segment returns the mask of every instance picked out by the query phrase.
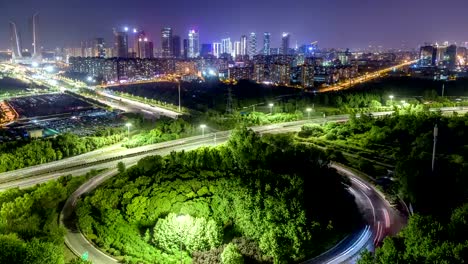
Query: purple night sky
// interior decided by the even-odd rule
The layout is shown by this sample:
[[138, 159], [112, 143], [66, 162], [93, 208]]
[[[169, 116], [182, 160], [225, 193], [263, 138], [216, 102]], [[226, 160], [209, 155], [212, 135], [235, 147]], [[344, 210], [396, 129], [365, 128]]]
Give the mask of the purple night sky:
[[21, 31], [24, 48], [29, 48], [30, 38], [28, 23], [29, 17], [36, 11], [40, 12], [40, 31], [41, 45], [48, 49], [60, 46], [79, 46], [80, 41], [96, 37], [104, 37], [108, 44], [112, 43], [112, 28], [126, 25], [144, 29], [154, 42], [156, 47], [160, 47], [160, 31], [162, 26], [171, 26], [176, 34], [185, 37], [189, 28], [193, 26], [200, 30], [200, 43], [211, 43], [229, 35], [232, 41], [239, 39], [240, 35], [254, 31], [258, 33], [257, 41], [261, 46], [263, 31], [271, 32], [272, 46], [278, 47], [282, 32], [291, 32], [291, 46], [318, 40], [320, 47], [363, 48], [369, 45], [381, 45], [385, 48], [400, 48], [404, 42], [408, 48], [414, 48], [425, 42], [440, 41], [448, 41], [455, 42], [468, 41], [468, 0], [296, 0], [292, 1], [278, 0], [261, 1], [249, 0], [145, 0], [0, 0], [0, 49], [9, 48], [9, 35], [8, 20], [14, 20]]

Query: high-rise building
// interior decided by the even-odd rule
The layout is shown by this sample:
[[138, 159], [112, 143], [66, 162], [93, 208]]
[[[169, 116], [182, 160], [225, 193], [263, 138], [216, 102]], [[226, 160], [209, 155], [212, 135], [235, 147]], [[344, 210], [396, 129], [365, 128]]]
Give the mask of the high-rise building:
[[[144, 57], [145, 47], [145, 39], [147, 39], [146, 33], [142, 30], [138, 31], [139, 30], [134, 29], [134, 35], [135, 33], [133, 48], [133, 52], [135, 55], [134, 57], [138, 58], [142, 58]], [[132, 57], [134, 56], [130, 56], [128, 57]]]
[[201, 47], [200, 56], [204, 58], [210, 57], [211, 54], [212, 56], [212, 45], [210, 44], [201, 44]]
[[242, 35], [240, 40], [241, 46], [241, 53], [239, 54], [243, 55], [241, 56], [248, 55], [247, 50], [248, 50], [247, 47], [248, 47], [247, 42], [247, 37], [246, 35]]
[[32, 38], [33, 52], [32, 56], [35, 57], [39, 56], [41, 55], [41, 51], [39, 43], [38, 30], [38, 20], [39, 18], [38, 13], [35, 13], [32, 17], [31, 23], [32, 25]]
[[213, 55], [217, 58], [219, 58], [221, 53], [221, 48], [222, 44], [218, 42], [214, 42], [212, 45], [212, 51]]
[[170, 27], [166, 27], [161, 30], [161, 39], [162, 57], [165, 58], [169, 58], [173, 56], [172, 40], [172, 30]]
[[249, 36], [249, 41], [248, 54], [250, 57], [251, 58], [256, 55], [257, 55], [257, 41], [256, 34], [255, 32], [251, 32]]
[[191, 58], [195, 58], [199, 57], [200, 53], [199, 33], [199, 32], [193, 29], [189, 31], [188, 38], [188, 57]]
[[242, 56], [241, 53], [241, 42], [239, 41], [235, 41], [234, 43], [234, 47], [233, 51], [234, 57], [238, 57]]
[[226, 38], [221, 40], [221, 54], [231, 54], [232, 52], [232, 44], [230, 38]]
[[288, 33], [283, 33], [282, 35], [282, 39], [281, 54], [286, 55], [290, 54], [289, 53], [290, 45], [290, 34]]
[[456, 68], [457, 64], [457, 46], [455, 45], [451, 45], [447, 47], [445, 56], [446, 66], [447, 66], [449, 70], [453, 70]]
[[435, 64], [435, 55], [436, 51], [434, 46], [430, 45], [425, 45], [427, 46], [423, 46], [420, 48], [419, 65], [425, 67], [430, 66], [434, 66]]
[[119, 58], [127, 58], [128, 56], [128, 35], [126, 31], [122, 32], [123, 31], [116, 31], [114, 28], [114, 55]]
[[268, 32], [264, 32], [263, 45], [263, 54], [266, 55], [270, 55], [270, 38], [271, 34]]
[[93, 57], [98, 57], [105, 58], [106, 56], [105, 46], [105, 42], [103, 38], [96, 38], [94, 39], [93, 48]]
[[144, 40], [144, 51], [142, 55], [142, 58], [154, 58], [154, 46], [152, 41], [148, 41], [148, 40], [146, 37]]
[[175, 34], [172, 38], [172, 56], [176, 58], [180, 58], [181, 54], [181, 41], [180, 36], [176, 35]]
[[185, 59], [189, 58], [189, 41], [188, 39], [184, 39], [183, 42], [183, 58]]
[[15, 23], [11, 21], [9, 22], [10, 28], [10, 42], [12, 53], [12, 57], [13, 59], [22, 57], [22, 47], [21, 42], [20, 35], [17, 29], [16, 23]]
[[435, 56], [435, 64], [438, 66], [443, 66], [445, 62], [445, 57], [447, 50], [447, 45], [436, 45]]

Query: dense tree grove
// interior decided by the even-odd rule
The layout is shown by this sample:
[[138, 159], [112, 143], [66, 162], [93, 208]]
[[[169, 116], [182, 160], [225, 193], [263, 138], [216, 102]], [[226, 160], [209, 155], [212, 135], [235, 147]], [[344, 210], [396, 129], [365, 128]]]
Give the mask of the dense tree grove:
[[384, 241], [383, 246], [377, 249], [374, 256], [367, 251], [363, 254], [359, 264], [395, 263], [400, 264], [437, 263], [451, 264], [460, 263], [465, 263], [468, 258], [468, 243], [467, 239], [468, 235], [467, 231], [468, 219], [468, 203], [452, 211], [451, 216], [441, 219], [432, 216], [415, 214], [411, 217], [407, 226], [395, 237], [387, 237]]
[[127, 169], [79, 202], [77, 210], [81, 230], [101, 248], [127, 263], [177, 263], [182, 258], [184, 263], [287, 263], [296, 262], [320, 253], [351, 229], [359, 219], [352, 196], [345, 190], [346, 180], [327, 167], [327, 157], [321, 150], [294, 144], [289, 136], [282, 135], [261, 137], [247, 129], [236, 130], [227, 144], [216, 148], [201, 148], [194, 151], [172, 153], [166, 157], [154, 156], [142, 159], [136, 166]]
[[[91, 174], [86, 177], [77, 177], [79, 178], [66, 177], [27, 189], [11, 189], [0, 193], [0, 263], [37, 264], [64, 263], [64, 229], [58, 225], [58, 219], [60, 211], [64, 202], [72, 192], [88, 178], [92, 175]], [[76, 261], [72, 263], [80, 263]]]
[[[324, 126], [308, 126], [299, 133], [299, 138], [306, 138], [313, 141], [320, 140], [355, 150], [365, 149], [371, 151], [376, 156], [391, 156], [396, 166], [392, 184], [387, 190], [412, 205], [416, 214], [410, 218], [408, 226], [395, 238], [386, 238], [382, 247], [376, 250], [375, 257], [367, 253], [363, 258], [362, 263], [464, 263], [468, 258], [467, 227], [468, 211], [466, 202], [468, 198], [468, 161], [466, 160], [468, 143], [468, 115], [461, 116], [456, 114], [450, 117], [443, 116], [439, 113], [405, 111], [404, 115], [398, 110], [394, 115], [377, 119], [363, 114], [360, 118], [352, 118], [349, 122], [340, 124], [328, 124]], [[434, 172], [431, 166], [433, 143], [433, 131], [436, 123], [438, 127], [438, 136]]]
[[140, 133], [136, 135], [131, 137], [129, 141], [122, 145], [129, 148], [135, 147], [167, 141], [194, 134], [195, 128], [188, 122], [181, 118], [175, 120], [162, 118], [156, 121], [154, 128]]
[[20, 141], [4, 143], [0, 145], [0, 172], [8, 171], [45, 163], [88, 152], [102, 147], [108, 145], [119, 142], [123, 139], [124, 134], [119, 133], [108, 136], [98, 136], [82, 137], [72, 134], [63, 134], [56, 137], [42, 140]]

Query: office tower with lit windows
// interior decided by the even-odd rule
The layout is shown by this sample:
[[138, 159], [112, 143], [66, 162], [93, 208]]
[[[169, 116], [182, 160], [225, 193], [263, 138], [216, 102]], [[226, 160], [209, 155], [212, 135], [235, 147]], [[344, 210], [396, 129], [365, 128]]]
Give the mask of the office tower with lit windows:
[[214, 42], [212, 45], [212, 51], [213, 55], [217, 58], [219, 58], [221, 54], [221, 50], [222, 44], [218, 42]]
[[181, 56], [181, 41], [180, 36], [176, 35], [175, 34], [172, 38], [172, 47], [171, 45], [172, 51], [172, 56], [175, 58], [180, 58]]
[[12, 57], [13, 59], [22, 58], [22, 48], [20, 35], [17, 28], [16, 23], [12, 21], [9, 22], [10, 30], [10, 42], [12, 53]]
[[247, 37], [246, 35], [242, 35], [240, 39], [241, 46], [241, 50], [240, 55], [245, 56], [243, 55], [248, 55], [247, 50], [248, 50]]
[[232, 44], [230, 38], [226, 38], [221, 40], [221, 54], [231, 54], [232, 52]]
[[114, 55], [119, 58], [128, 58], [128, 36], [127, 31], [118, 31], [114, 28]]
[[197, 30], [191, 29], [193, 30], [189, 30], [188, 37], [188, 57], [191, 58], [195, 58], [199, 57], [200, 53], [200, 46], [199, 37], [199, 33]]
[[253, 58], [253, 56], [257, 55], [257, 39], [256, 34], [255, 32], [251, 32], [249, 36], [248, 47], [248, 54], [250, 58]]
[[268, 32], [264, 32], [263, 45], [263, 55], [270, 55], [270, 38], [271, 34]]
[[172, 29], [169, 27], [164, 27], [161, 31], [161, 41], [162, 57], [165, 58], [169, 58], [173, 56], [172, 41]]
[[239, 57], [243, 56], [241, 54], [241, 43], [240, 41], [236, 41], [234, 42], [233, 51], [234, 57]]
[[290, 45], [290, 34], [288, 33], [284, 33], [283, 32], [282, 37], [281, 54], [286, 55], [290, 54], [289, 53]]

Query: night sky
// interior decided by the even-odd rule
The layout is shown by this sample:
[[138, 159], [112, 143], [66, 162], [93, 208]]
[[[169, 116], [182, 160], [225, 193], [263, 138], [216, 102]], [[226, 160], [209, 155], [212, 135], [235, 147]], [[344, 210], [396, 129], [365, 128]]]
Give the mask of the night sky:
[[234, 42], [243, 34], [253, 31], [260, 35], [259, 48], [262, 42], [261, 36], [264, 31], [272, 32], [272, 47], [278, 47], [282, 32], [291, 32], [291, 45], [305, 43], [318, 40], [320, 47], [361, 48], [371, 45], [381, 45], [386, 48], [400, 48], [404, 42], [407, 47], [413, 48], [425, 42], [440, 41], [468, 41], [468, 0], [300, 0], [228, 0], [146, 0], [0, 0], [0, 49], [5, 49], [9, 47], [8, 19], [16, 21], [21, 31], [24, 49], [30, 42], [28, 18], [36, 11], [40, 12], [40, 31], [41, 45], [48, 49], [60, 46], [79, 46], [79, 41], [96, 37], [104, 37], [109, 44], [112, 42], [112, 28], [126, 25], [144, 29], [154, 42], [156, 47], [160, 47], [159, 35], [162, 26], [171, 26], [175, 33], [185, 37], [187, 30], [191, 27], [199, 28], [201, 43], [210, 43], [229, 35]]

